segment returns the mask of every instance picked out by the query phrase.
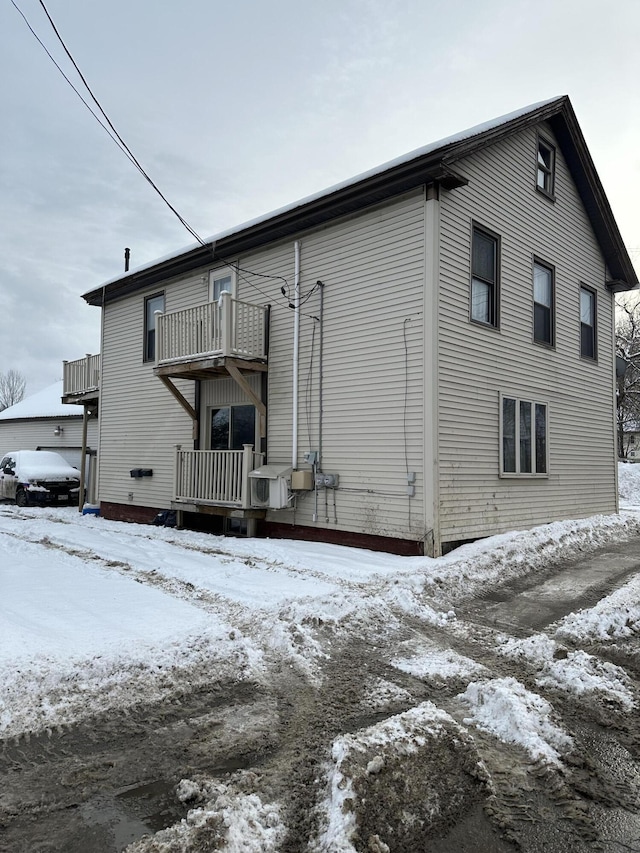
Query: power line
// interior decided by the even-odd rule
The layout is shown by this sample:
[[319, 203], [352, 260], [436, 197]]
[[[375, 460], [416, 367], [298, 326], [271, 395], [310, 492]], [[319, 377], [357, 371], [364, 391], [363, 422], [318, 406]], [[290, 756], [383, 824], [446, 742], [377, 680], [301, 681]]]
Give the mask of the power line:
[[206, 243], [168, 200], [144, 169], [131, 150], [120, 135], [96, 97], [61, 36], [43, 1], [39, 0], [40, 4], [46, 15], [56, 36], [83, 83], [87, 91], [103, 116], [119, 142], [123, 150], [145, 179], [194, 238], [204, 247]]
[[[215, 245], [202, 239], [199, 235], [170, 202], [147, 173], [120, 134], [93, 92], [89, 84], [63, 39], [43, 0], [38, 0], [57, 38], [83, 84], [104, 120], [93, 109], [56, 60], [30, 24], [26, 16], [14, 0], [11, 0], [13, 6], [21, 16], [30, 31], [65, 80], [88, 110], [113, 141], [146, 180], [181, 223], [203, 248], [210, 246], [213, 260], [217, 260], [236, 271], [244, 281], [268, 299], [273, 298], [261, 290], [255, 283], [248, 280], [242, 273], [246, 273], [253, 276], [285, 282], [281, 292], [285, 303], [291, 307], [289, 297], [289, 281], [283, 276], [261, 273], [243, 268], [238, 264], [225, 259], [215, 253]], [[315, 286], [299, 303], [298, 307], [305, 303], [315, 290]]]

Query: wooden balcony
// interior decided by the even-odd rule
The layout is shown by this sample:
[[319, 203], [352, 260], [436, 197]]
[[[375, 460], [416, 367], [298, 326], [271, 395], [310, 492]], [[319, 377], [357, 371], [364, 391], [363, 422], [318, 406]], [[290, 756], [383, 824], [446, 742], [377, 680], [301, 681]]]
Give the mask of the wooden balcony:
[[101, 359], [100, 354], [95, 355], [87, 354], [84, 358], [73, 361], [63, 361], [63, 403], [78, 404], [87, 404], [95, 402], [99, 399]]
[[189, 511], [201, 511], [210, 508], [249, 509], [251, 505], [249, 473], [263, 463], [263, 455], [254, 451], [252, 445], [244, 445], [244, 450], [215, 451], [209, 450], [183, 450], [179, 445], [176, 449], [173, 507]]
[[195, 307], [168, 313], [156, 313], [155, 343], [156, 361], [154, 372], [192, 418], [194, 439], [198, 432], [198, 414], [172, 380], [178, 379], [208, 380], [220, 375], [231, 376], [258, 411], [260, 436], [266, 436], [266, 406], [244, 377], [243, 373], [267, 370], [269, 307], [233, 299], [230, 293], [223, 291], [218, 302], [209, 302]]
[[257, 305], [232, 298], [230, 293], [224, 292], [218, 302], [209, 302], [192, 308], [156, 315], [156, 375], [190, 378], [202, 378], [218, 369], [222, 372], [226, 358], [237, 362], [250, 362], [246, 369], [263, 369], [267, 361], [267, 341], [268, 307]]

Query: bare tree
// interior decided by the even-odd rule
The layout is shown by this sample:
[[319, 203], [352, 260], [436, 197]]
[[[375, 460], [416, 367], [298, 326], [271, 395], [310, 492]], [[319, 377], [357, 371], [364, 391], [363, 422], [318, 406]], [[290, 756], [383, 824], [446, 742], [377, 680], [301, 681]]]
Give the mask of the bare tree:
[[26, 387], [26, 380], [22, 374], [14, 370], [10, 370], [6, 373], [0, 373], [0, 411], [1, 411], [19, 402], [23, 399]]
[[627, 458], [631, 442], [631, 434], [640, 431], [640, 303], [636, 294], [631, 294], [617, 305], [616, 334], [616, 353], [621, 367], [617, 372], [617, 402], [618, 454], [619, 458]]

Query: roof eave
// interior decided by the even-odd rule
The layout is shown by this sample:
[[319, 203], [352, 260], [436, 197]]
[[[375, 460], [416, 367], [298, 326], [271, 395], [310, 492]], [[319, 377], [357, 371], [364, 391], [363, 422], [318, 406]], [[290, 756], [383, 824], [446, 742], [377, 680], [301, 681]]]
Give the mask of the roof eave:
[[255, 248], [290, 236], [396, 195], [420, 185], [437, 183], [447, 190], [466, 185], [467, 179], [442, 161], [440, 157], [416, 159], [334, 191], [244, 228], [237, 232], [189, 250], [175, 257], [162, 261], [86, 293], [83, 297], [89, 304], [99, 306], [105, 302], [128, 295], [140, 289], [174, 277], [214, 262], [234, 257]]
[[619, 230], [605, 192], [581, 131], [571, 104], [567, 99], [561, 111], [550, 119], [550, 123], [567, 163], [601, 248], [612, 279], [607, 285], [612, 292], [619, 292], [634, 289], [638, 284], [638, 277]]
[[100, 305], [215, 262], [233, 258], [256, 247], [288, 237], [424, 184], [439, 183], [446, 191], [466, 185], [469, 181], [452, 166], [462, 159], [534, 124], [547, 121], [551, 124], [591, 222], [613, 280], [614, 292], [632, 289], [638, 285], [638, 280], [568, 97], [562, 96], [498, 125], [492, 125], [473, 134], [333, 190], [231, 233], [134, 272], [84, 294], [84, 298], [90, 305]]

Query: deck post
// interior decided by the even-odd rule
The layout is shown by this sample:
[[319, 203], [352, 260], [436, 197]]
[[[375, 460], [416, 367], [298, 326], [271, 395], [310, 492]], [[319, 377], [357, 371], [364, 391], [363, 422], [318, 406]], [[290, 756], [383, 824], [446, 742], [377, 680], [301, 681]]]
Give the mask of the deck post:
[[178, 496], [178, 484], [180, 481], [180, 458], [181, 444], [175, 444], [175, 459], [174, 472], [173, 495], [175, 501]]
[[251, 500], [250, 481], [249, 474], [253, 467], [253, 444], [243, 444], [242, 469], [241, 504], [243, 509], [251, 507]]
[[231, 293], [227, 291], [223, 291], [220, 296], [219, 301], [219, 307], [221, 315], [221, 331], [222, 357], [231, 356], [233, 353], [233, 304]]

